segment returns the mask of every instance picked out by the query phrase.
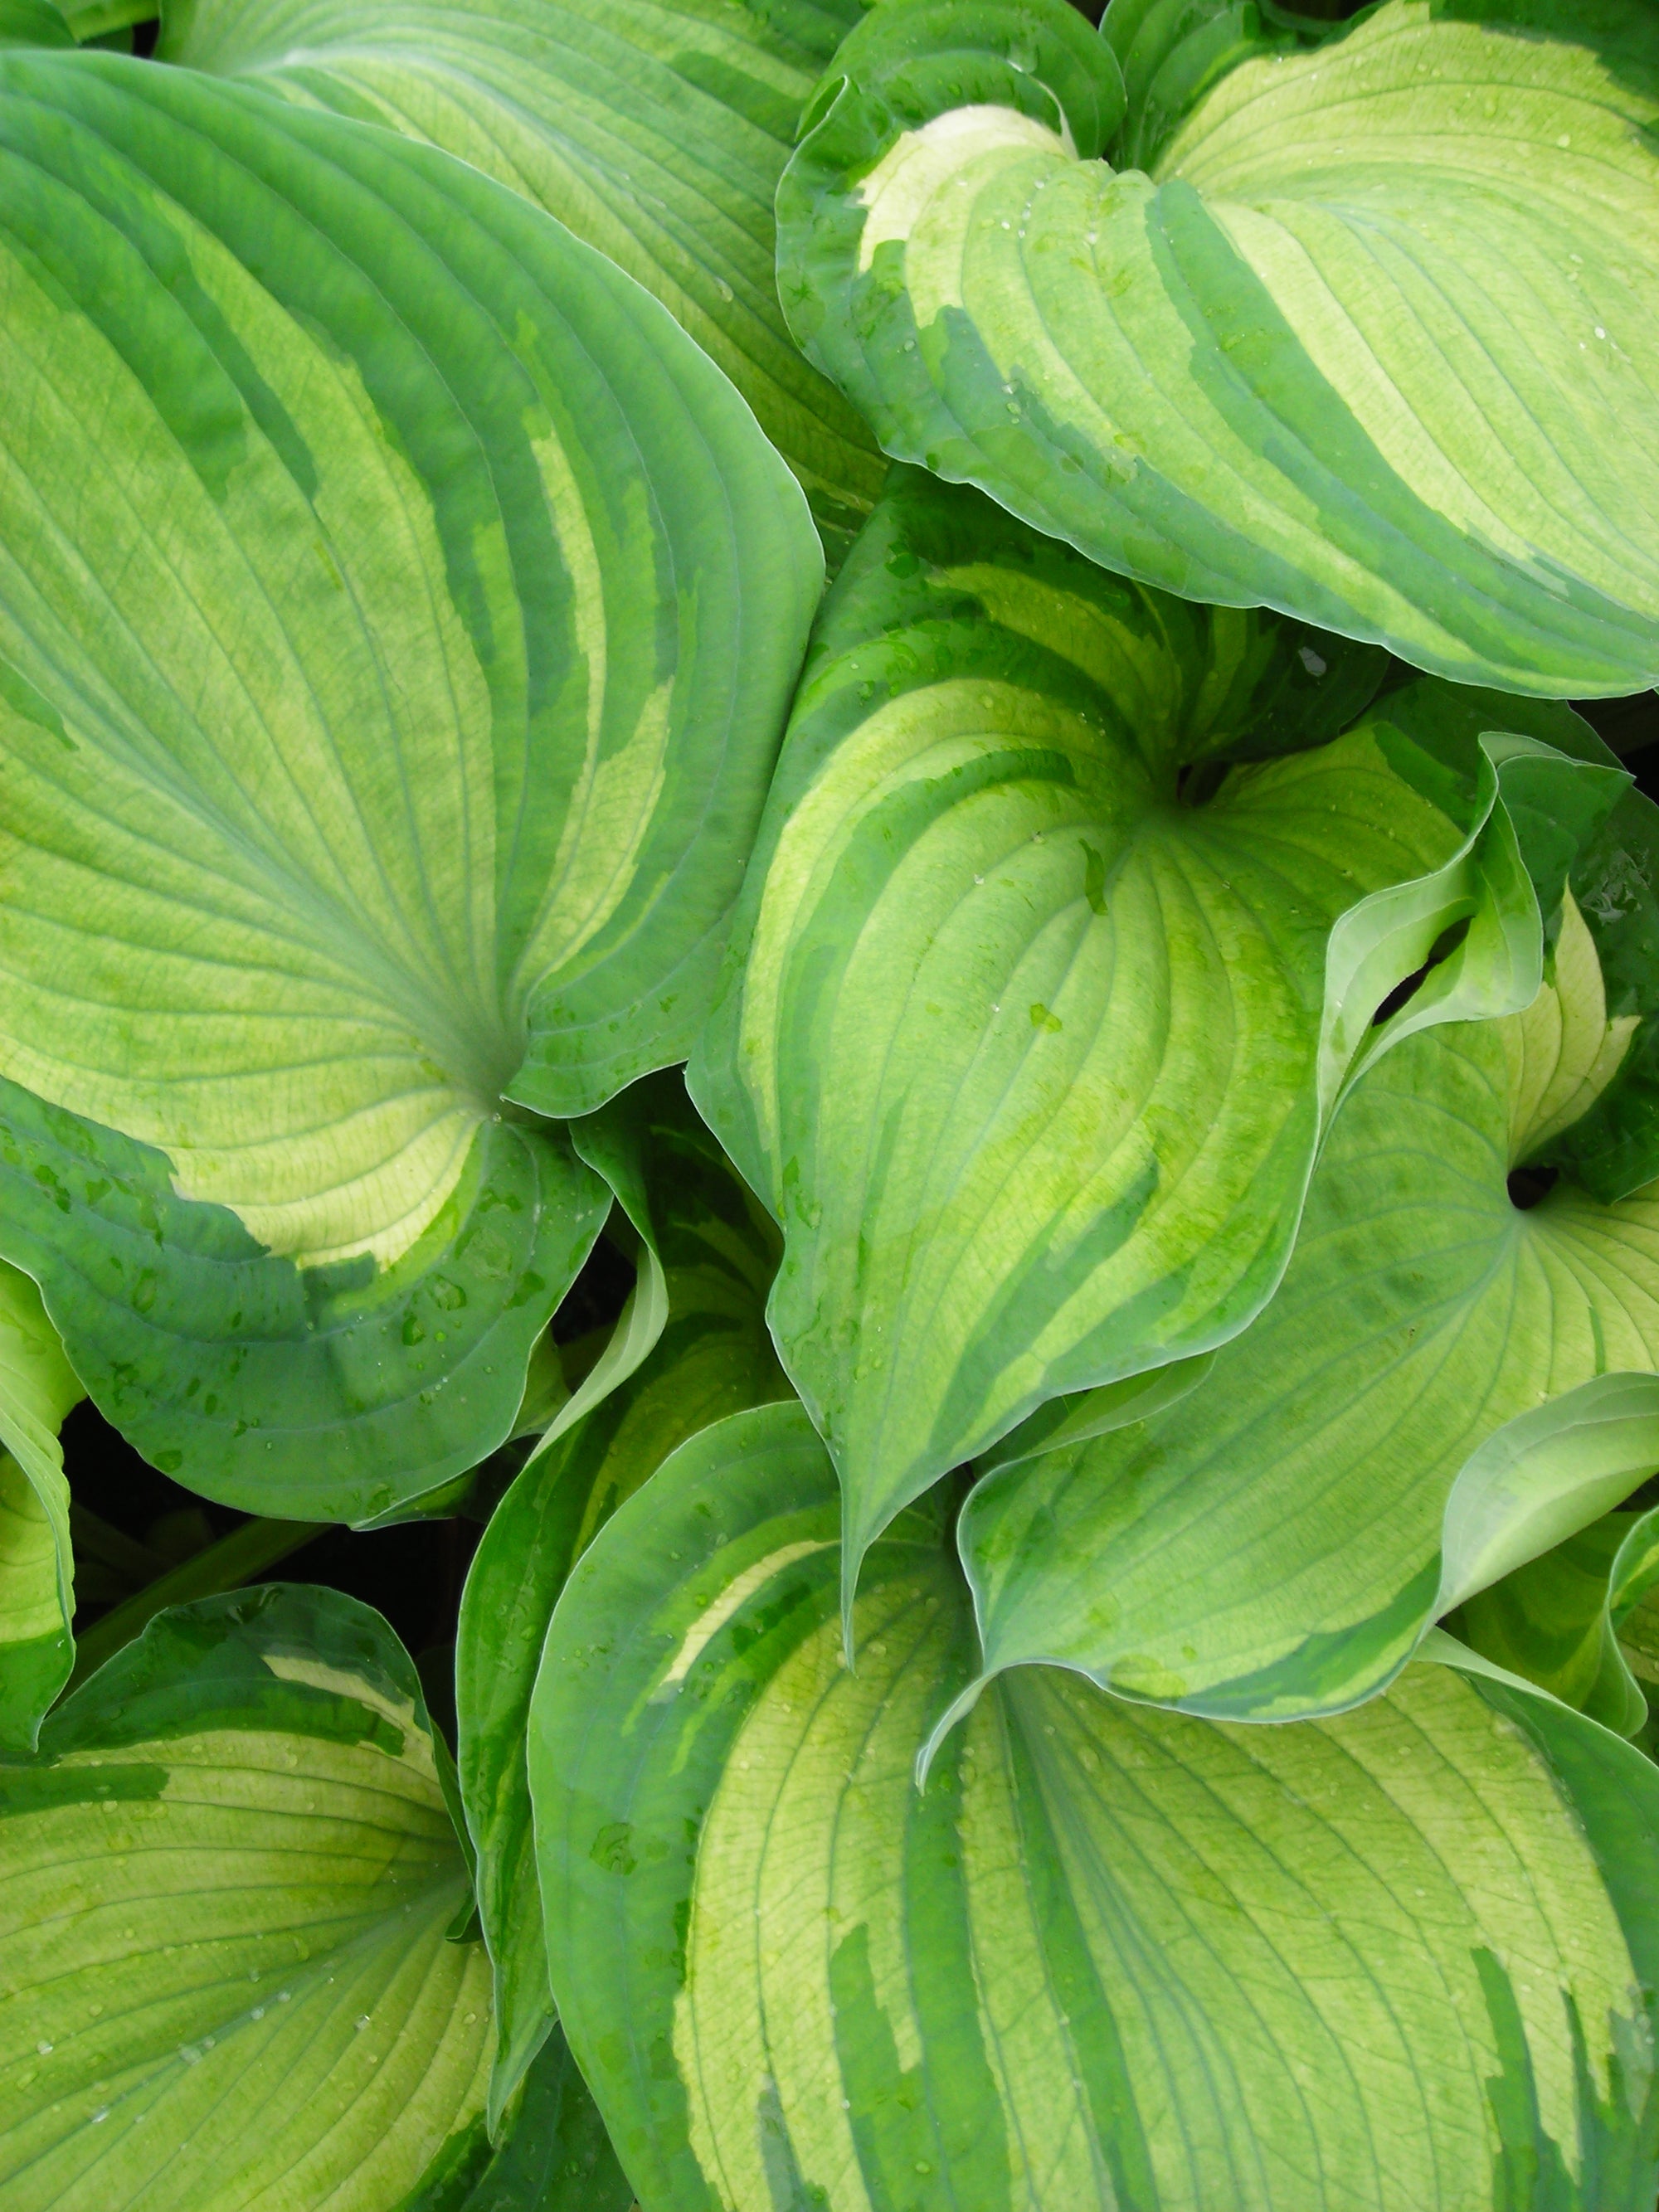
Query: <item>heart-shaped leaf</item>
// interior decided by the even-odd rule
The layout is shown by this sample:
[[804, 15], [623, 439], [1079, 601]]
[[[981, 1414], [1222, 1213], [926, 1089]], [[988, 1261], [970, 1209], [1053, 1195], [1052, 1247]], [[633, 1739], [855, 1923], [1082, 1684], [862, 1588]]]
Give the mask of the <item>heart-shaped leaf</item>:
[[432, 149], [198, 75], [97, 54], [0, 56], [0, 155], [10, 217], [0, 258], [9, 410], [0, 430], [0, 779], [5, 793], [6, 896], [0, 911], [0, 1245], [34, 1276], [90, 1394], [153, 1463], [212, 1497], [300, 1517], [364, 1519], [398, 1508], [477, 1462], [513, 1426], [531, 1346], [592, 1242], [609, 1196], [544, 1115], [589, 1113], [627, 1081], [683, 1054], [702, 1016], [818, 582], [820, 558], [801, 495], [732, 387], [639, 286], [520, 198]]
[[240, 75], [294, 99], [363, 118], [445, 147], [551, 212], [659, 297], [742, 392], [806, 489], [827, 545], [838, 560], [879, 489], [884, 465], [857, 411], [799, 356], [781, 319], [774, 269], [773, 199], [806, 95], [860, 9], [848, 0], [794, 0], [764, 7], [699, 0], [167, 0], [157, 58], [222, 75]]
[[837, 1517], [832, 1469], [800, 1411], [776, 1407], [729, 1419], [681, 1448], [577, 1565], [554, 1620], [535, 1702], [530, 1747], [555, 1986], [566, 2028], [642, 2201], [662, 2212], [759, 2212], [822, 2203], [848, 2212], [1133, 2205], [1141, 2212], [1285, 2212], [1339, 2203], [1357, 2212], [1492, 2212], [1545, 2203], [1567, 2212], [1649, 2212], [1656, 2183], [1652, 1985], [1659, 1963], [1659, 1774], [1633, 1749], [1549, 1701], [1424, 1663], [1358, 1713], [1292, 1727], [1254, 1729], [1123, 1705], [1066, 1673], [1033, 1668], [995, 1684], [917, 1792], [915, 1753], [975, 1649], [971, 1613], [939, 1525], [914, 1512], [873, 1550], [859, 1600], [860, 1668], [844, 1668], [836, 1620]]
[[521, 1471], [492, 1515], [473, 1559], [461, 1603], [456, 1656], [459, 1779], [477, 1856], [477, 1884], [483, 1927], [494, 1961], [499, 2045], [489, 2096], [492, 2122], [499, 2117], [553, 2021], [525, 1754], [526, 1715], [548, 1622], [572, 1565], [611, 1515], [683, 1440], [730, 1413], [790, 1395], [765, 1328], [764, 1304], [778, 1256], [772, 1224], [723, 1159], [673, 1076], [648, 1079], [613, 1103], [607, 1139], [627, 1134], [638, 1184], [633, 1202], [650, 1230], [652, 1262], [659, 1270], [665, 1325], [642, 1365]]
[[[1613, 0], [1386, 0], [1298, 52], [1297, 37], [1256, 34], [1265, 10], [1129, 7], [1121, 31], [1097, 40], [1062, 0], [888, 0], [849, 35], [816, 95], [779, 197], [779, 284], [792, 329], [896, 456], [972, 483], [1112, 568], [1205, 602], [1279, 607], [1461, 679], [1557, 696], [1632, 692], [1659, 674], [1659, 564], [1647, 520], [1659, 505], [1659, 25], [1650, 9]], [[1172, 26], [1206, 33], [1161, 88], [1153, 67]]]
[[1629, 1024], [1607, 1017], [1593, 946], [1569, 896], [1544, 989], [1525, 1015], [1419, 1034], [1363, 1077], [1342, 1106], [1314, 1177], [1294, 1255], [1274, 1302], [1182, 1401], [1136, 1425], [1048, 1451], [1017, 1433], [963, 1509], [959, 1538], [979, 1608], [988, 1671], [1041, 1659], [1077, 1667], [1118, 1693], [1255, 1720], [1343, 1709], [1389, 1680], [1433, 1618], [1618, 1504], [1659, 1462], [1659, 1187], [1606, 1206], [1575, 1186], [1523, 1170], [1540, 1129], [1585, 1108], [1630, 1045]]
[[477, 2160], [492, 2043], [488, 1962], [481, 1945], [447, 1940], [469, 1887], [414, 1667], [378, 1614], [332, 1591], [276, 1587], [210, 1600], [164, 1614], [49, 1718], [37, 1762], [0, 1771], [0, 1937], [7, 1966], [0, 2007], [0, 2189], [9, 2212], [103, 2212], [115, 2204], [211, 2212], [230, 2204], [349, 2204], [362, 2212], [397, 2212], [426, 2177]]
[[[1543, 954], [1533, 873], [1559, 893], [1567, 859], [1629, 782], [1570, 711], [1422, 679], [1363, 709], [1380, 672], [1370, 652], [1262, 614], [1199, 608], [1119, 580], [979, 498], [907, 471], [883, 501], [827, 603], [746, 884], [726, 993], [691, 1065], [692, 1091], [732, 1155], [785, 1224], [785, 1257], [769, 1310], [783, 1360], [839, 1465], [847, 1497], [848, 1586], [865, 1545], [905, 1502], [1056, 1394], [1104, 1385], [1230, 1338], [1271, 1295], [1286, 1259], [1325, 1112], [1358, 1063], [1420, 1024], [1524, 1006], [1535, 992]], [[1376, 1027], [1378, 1006], [1458, 922], [1468, 934], [1405, 1007]]]

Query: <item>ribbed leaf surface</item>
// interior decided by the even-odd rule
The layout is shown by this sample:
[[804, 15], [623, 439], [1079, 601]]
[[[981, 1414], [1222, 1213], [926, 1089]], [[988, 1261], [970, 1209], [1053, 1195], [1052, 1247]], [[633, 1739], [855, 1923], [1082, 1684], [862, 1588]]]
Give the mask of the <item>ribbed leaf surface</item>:
[[165, 8], [160, 57], [217, 74], [244, 75], [298, 100], [337, 108], [445, 147], [551, 212], [650, 289], [732, 378], [806, 489], [828, 547], [838, 559], [880, 487], [883, 465], [858, 413], [800, 356], [782, 323], [774, 270], [773, 198], [806, 95], [860, 9], [848, 0], [792, 0], [769, 6], [712, 0], [491, 0], [488, 5], [444, 4], [442, 0], [179, 0]]
[[1415, 1036], [1363, 1078], [1341, 1109], [1312, 1183], [1294, 1256], [1273, 1303], [1180, 1403], [1142, 1422], [990, 1473], [964, 1510], [961, 1535], [992, 1669], [1041, 1659], [1077, 1667], [1119, 1693], [1249, 1720], [1340, 1709], [1372, 1692], [1401, 1667], [1437, 1611], [1510, 1565], [1504, 1525], [1543, 1526], [1553, 1498], [1580, 1527], [1632, 1492], [1659, 1459], [1659, 1190], [1604, 1206], [1565, 1181], [1523, 1211], [1506, 1182], [1543, 1090], [1527, 1078], [1524, 1017]]
[[[1458, 678], [1557, 696], [1635, 691], [1659, 675], [1659, 563], [1645, 520], [1659, 501], [1659, 25], [1650, 9], [1613, 0], [1388, 0], [1310, 46], [1261, 33], [1255, 10], [1131, 7], [1120, 33], [1097, 40], [1062, 0], [890, 0], [850, 35], [822, 84], [780, 194], [780, 281], [790, 326], [896, 455], [979, 486], [1112, 568], [1206, 602], [1279, 607]], [[1197, 34], [1169, 81], [1168, 33], [1197, 24]]]
[[491, 2046], [488, 1965], [481, 1945], [446, 1940], [468, 1887], [412, 1665], [378, 1615], [335, 1592], [271, 1589], [175, 1609], [95, 1675], [49, 1722], [39, 1764], [0, 1771], [0, 2188], [9, 2212], [270, 2212], [303, 2206], [394, 2212], [432, 2170], [449, 2171], [477, 2156]]
[[1530, 2203], [1578, 2212], [1647, 2212], [1655, 2185], [1651, 1999], [1656, 1776], [1637, 1753], [1566, 1711], [1425, 1664], [1358, 1713], [1286, 1729], [1246, 1729], [1125, 1705], [1066, 1673], [1030, 1668], [994, 1686], [917, 1792], [914, 1761], [934, 1715], [974, 1656], [971, 1613], [937, 1526], [912, 1515], [872, 1552], [860, 1601], [860, 1668], [845, 1668], [837, 1630], [834, 1476], [804, 1417], [781, 1407], [733, 1418], [685, 1446], [604, 1532], [575, 1571], [553, 1625], [532, 1718], [532, 1764], [555, 1985], [565, 2025], [643, 2203], [668, 2212], [777, 2212], [820, 2202], [843, 2212], [1073, 2212], [1082, 2205], [1156, 2212], [1493, 2212]]
[[[1567, 710], [1422, 679], [1363, 709], [1380, 673], [1370, 651], [1263, 614], [1198, 608], [1114, 578], [976, 497], [907, 471], [878, 512], [826, 605], [751, 867], [726, 993], [691, 1066], [692, 1090], [729, 1151], [784, 1224], [787, 1248], [769, 1311], [783, 1358], [840, 1467], [848, 1497], [848, 1566], [896, 1508], [1057, 1393], [1105, 1385], [1227, 1340], [1261, 1308], [1286, 1260], [1324, 1115], [1352, 1064], [1414, 1024], [1522, 1006], [1535, 993], [1543, 950], [1531, 871], [1553, 881], [1627, 781]], [[1379, 1030], [1374, 1010], [1460, 919], [1469, 934], [1408, 1008]]]
[[577, 1115], [685, 1049], [701, 1019], [818, 582], [818, 554], [800, 494], [728, 384], [632, 280], [508, 191], [434, 150], [191, 73], [106, 56], [9, 53], [0, 63], [0, 346], [14, 402], [0, 430], [0, 781], [5, 793], [0, 1088], [5, 1249], [35, 1275], [92, 1395], [155, 1463], [216, 1497], [307, 1517], [365, 1518], [471, 1467], [511, 1426], [531, 1344], [588, 1249], [607, 1198], [562, 1135], [505, 1103]]

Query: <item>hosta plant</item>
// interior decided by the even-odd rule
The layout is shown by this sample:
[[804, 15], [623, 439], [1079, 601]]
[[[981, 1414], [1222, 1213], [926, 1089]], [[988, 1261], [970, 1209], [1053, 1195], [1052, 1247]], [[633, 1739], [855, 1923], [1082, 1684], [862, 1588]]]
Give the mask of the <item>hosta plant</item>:
[[1640, 785], [1659, 611], [1648, 519], [1659, 503], [1659, 38], [1647, 0], [1113, 0], [1098, 27], [1058, 0], [176, 0], [0, 4], [0, 2203], [28, 2212], [1647, 2212], [1659, 2160], [1659, 814]]

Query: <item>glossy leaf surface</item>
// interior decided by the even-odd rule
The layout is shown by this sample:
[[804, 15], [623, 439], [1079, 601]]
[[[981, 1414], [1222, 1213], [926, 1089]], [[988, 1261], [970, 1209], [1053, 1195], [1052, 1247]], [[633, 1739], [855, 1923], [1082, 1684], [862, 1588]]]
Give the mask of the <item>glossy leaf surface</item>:
[[489, 1969], [482, 1946], [446, 1938], [469, 1888], [413, 1667], [379, 1615], [335, 1592], [274, 1587], [174, 1609], [86, 1683], [48, 1721], [39, 1763], [0, 1770], [0, 1917], [7, 1967], [0, 2008], [0, 2186], [10, 2212], [107, 2212], [111, 2205], [220, 2212], [228, 2206], [349, 2204], [356, 2212], [395, 2212], [428, 2177], [474, 2156], [491, 2055]]
[[783, 6], [712, 0], [168, 0], [157, 53], [161, 58], [221, 75], [240, 75], [294, 99], [361, 117], [446, 148], [552, 213], [653, 293], [732, 380], [806, 489], [827, 545], [838, 559], [878, 490], [884, 466], [858, 414], [799, 354], [784, 325], [775, 289], [773, 198], [805, 97], [860, 9], [848, 0], [787, 0]]
[[[1129, 7], [1100, 40], [1060, 0], [890, 0], [850, 34], [821, 85], [780, 194], [780, 290], [796, 337], [866, 415], [886, 451], [982, 489], [1110, 568], [1204, 602], [1279, 607], [1460, 679], [1555, 696], [1629, 693], [1656, 678], [1659, 573], [1645, 520], [1659, 497], [1659, 402], [1654, 336], [1659, 309], [1659, 29], [1650, 9], [1613, 0], [1389, 0], [1311, 41], [1261, 33], [1262, 10]], [[1219, 73], [1197, 39], [1163, 86], [1154, 83], [1170, 31], [1206, 27]]]
[[1659, 1775], [1633, 1751], [1562, 1708], [1425, 1664], [1358, 1713], [1288, 1729], [1245, 1729], [1122, 1705], [1066, 1674], [1033, 1668], [994, 1686], [917, 1793], [915, 1757], [941, 1703], [975, 1655], [971, 1613], [938, 1525], [913, 1512], [873, 1549], [860, 1596], [860, 1669], [844, 1668], [836, 1617], [837, 1518], [832, 1469], [799, 1411], [769, 1407], [703, 1432], [614, 1519], [575, 1570], [554, 1620], [534, 1712], [531, 1759], [561, 2014], [642, 2201], [665, 2212], [772, 2212], [821, 2201], [843, 2212], [1134, 2205], [1139, 2212], [1287, 2212], [1320, 2201], [1370, 2212], [1486, 2212], [1530, 2202], [1600, 2212], [1645, 2212], [1655, 2185], [1650, 1999]]
[[[1534, 876], [1553, 882], [1628, 781], [1568, 710], [1420, 680], [1364, 709], [1381, 672], [1370, 651], [1259, 613], [1199, 609], [1113, 578], [976, 496], [906, 471], [883, 502], [825, 607], [750, 869], [724, 994], [691, 1066], [692, 1091], [737, 1163], [783, 1221], [787, 1248], [770, 1312], [785, 1364], [836, 1457], [848, 1496], [848, 1568], [894, 1510], [1047, 1400], [1206, 1350], [1237, 1332], [1272, 1292], [1287, 1256], [1322, 1119], [1356, 1063], [1420, 1024], [1525, 1006], [1543, 958]], [[1468, 933], [1407, 1006], [1379, 1029], [1373, 1011], [1459, 921]]]
[[817, 586], [818, 554], [800, 494], [727, 383], [632, 280], [512, 194], [434, 150], [191, 73], [95, 54], [0, 57], [6, 373], [18, 398], [0, 433], [0, 757], [8, 894], [0, 915], [0, 1242], [33, 1273], [91, 1395], [154, 1464], [214, 1497], [306, 1518], [373, 1518], [471, 1467], [510, 1431], [532, 1345], [598, 1231], [607, 1195], [543, 1115], [579, 1115], [685, 1048], [702, 1017]]
[[1119, 1693], [1250, 1720], [1342, 1709], [1389, 1680], [1434, 1616], [1619, 1504], [1659, 1462], [1659, 1190], [1604, 1206], [1565, 1179], [1542, 1192], [1510, 1175], [1554, 1119], [1583, 1110], [1629, 1045], [1629, 1030], [1607, 1020], [1589, 933], [1569, 903], [1544, 988], [1526, 1015], [1419, 1034], [1364, 1075], [1340, 1109], [1311, 1186], [1294, 1255], [1277, 1297], [1187, 1397], [1142, 1423], [991, 1473], [965, 1507], [959, 1535], [980, 1610], [988, 1669], [1044, 1658], [1077, 1667]]
[[550, 1617], [571, 1567], [607, 1520], [678, 1444], [714, 1419], [789, 1394], [765, 1328], [764, 1304], [777, 1259], [775, 1232], [766, 1215], [737, 1179], [688, 1103], [678, 1076], [650, 1079], [617, 1101], [617, 1116], [631, 1126], [640, 1181], [634, 1201], [648, 1226], [667, 1320], [657, 1345], [636, 1371], [523, 1469], [494, 1512], [477, 1547], [463, 1596], [457, 1648], [458, 1757], [462, 1792], [477, 1851], [479, 1909], [494, 1961], [500, 2048], [491, 2086], [491, 2116], [498, 2116], [553, 2021], [524, 1746], [531, 1696]]

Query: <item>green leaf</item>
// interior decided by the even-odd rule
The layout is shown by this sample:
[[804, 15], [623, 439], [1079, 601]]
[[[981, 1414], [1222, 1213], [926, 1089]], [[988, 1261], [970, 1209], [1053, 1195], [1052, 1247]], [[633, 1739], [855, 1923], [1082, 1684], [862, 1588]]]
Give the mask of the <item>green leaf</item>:
[[1181, 1401], [1139, 1424], [1033, 1457], [1048, 1437], [1013, 1437], [963, 1511], [959, 1543], [975, 1592], [988, 1672], [1039, 1659], [1075, 1666], [1117, 1693], [1249, 1720], [1340, 1710], [1374, 1692], [1401, 1668], [1429, 1622], [1617, 1506], [1659, 1462], [1659, 1187], [1607, 1206], [1564, 1179], [1543, 1193], [1511, 1172], [1533, 1151], [1537, 1128], [1592, 1100], [1629, 1042], [1607, 1018], [1589, 936], [1567, 900], [1545, 988], [1523, 1016], [1419, 1033], [1364, 1075], [1342, 1106], [1312, 1182], [1294, 1255], [1273, 1303]]
[[1534, 1698], [1425, 1664], [1360, 1712], [1288, 1729], [1250, 1729], [1127, 1705], [1060, 1672], [1031, 1668], [994, 1686], [917, 1792], [915, 1759], [941, 1704], [974, 1658], [973, 1618], [937, 1524], [914, 1512], [873, 1550], [859, 1600], [860, 1664], [844, 1668], [836, 1623], [837, 1516], [830, 1465], [798, 1408], [740, 1414], [684, 1445], [578, 1564], [553, 1623], [533, 1711], [531, 1753], [554, 1979], [565, 2027], [642, 2200], [661, 2212], [759, 2212], [821, 2203], [844, 2212], [1133, 2205], [1138, 2212], [1277, 2212], [1338, 2203], [1362, 2212], [1483, 2212], [1547, 2203], [1562, 2212], [1649, 2212], [1656, 2182], [1651, 1986], [1659, 1959], [1659, 1772], [1589, 1723]]
[[0, 2187], [10, 2212], [101, 2212], [115, 2203], [203, 2212], [258, 2203], [394, 2211], [477, 2130], [493, 2044], [483, 1948], [445, 1937], [468, 1887], [413, 1666], [378, 1614], [336, 1592], [278, 1586], [204, 1601], [161, 1616], [51, 1717], [38, 1762], [0, 1771], [0, 1926], [7, 1968], [0, 2009]]
[[1573, 871], [1577, 893], [1601, 971], [1608, 1015], [1630, 1039], [1616, 1073], [1581, 1118], [1535, 1146], [1534, 1158], [1566, 1169], [1599, 1197], [1610, 1200], [1625, 1196], [1659, 1176], [1659, 807], [1633, 790], [1615, 808]]
[[[787, 1236], [770, 1318], [785, 1364], [836, 1460], [846, 1492], [848, 1587], [864, 1547], [904, 1503], [1057, 1394], [1099, 1387], [1225, 1341], [1270, 1296], [1287, 1258], [1322, 1121], [1354, 1066], [1424, 1024], [1524, 1006], [1542, 972], [1537, 887], [1559, 894], [1569, 857], [1629, 781], [1570, 711], [1422, 679], [1362, 712], [1380, 674], [1374, 654], [1270, 616], [1193, 607], [1114, 578], [971, 494], [902, 471], [842, 574], [822, 617], [739, 910], [724, 994], [690, 1066], [693, 1096]], [[1407, 1006], [1375, 1027], [1377, 1006], [1457, 923], [1468, 932]]]
[[76, 42], [61, 11], [49, 0], [0, 0], [0, 47], [15, 46], [31, 47], [72, 47]]
[[0, 54], [0, 153], [11, 222], [0, 252], [10, 409], [0, 434], [0, 767], [7, 794], [7, 899], [0, 912], [0, 1242], [33, 1274], [99, 1407], [163, 1471], [227, 1503], [310, 1519], [384, 1516], [474, 1465], [510, 1432], [533, 1344], [598, 1232], [609, 1197], [546, 1115], [576, 1116], [685, 1049], [704, 1012], [821, 572], [805, 501], [732, 387], [632, 280], [515, 196], [433, 149], [206, 77], [106, 55]]
[[1649, 1721], [1648, 1702], [1620, 1644], [1620, 1632], [1638, 1601], [1659, 1583], [1659, 1510], [1612, 1512], [1470, 1597], [1448, 1617], [1445, 1626], [1481, 1655], [1623, 1735], [1634, 1736]]
[[73, 1663], [74, 1566], [69, 1523], [69, 1492], [58, 1435], [64, 1419], [83, 1394], [43, 1308], [37, 1286], [17, 1270], [0, 1262], [0, 1756], [33, 1751], [40, 1718], [69, 1679]]
[[497, 2120], [555, 2018], [549, 1985], [524, 1747], [527, 1713], [547, 1625], [571, 1566], [615, 1510], [682, 1441], [726, 1414], [789, 1395], [765, 1327], [764, 1304], [777, 1259], [776, 1232], [689, 1108], [678, 1078], [655, 1078], [623, 1095], [607, 1136], [625, 1119], [640, 1178], [633, 1200], [649, 1224], [668, 1318], [659, 1340], [636, 1372], [521, 1471], [486, 1526], [463, 1593], [456, 1656], [459, 1775], [469, 1823], [477, 1848], [479, 1908], [495, 1965], [500, 2043], [489, 2095], [492, 2124]]
[[398, 2212], [626, 2212], [634, 2201], [632, 2190], [621, 2171], [598, 2112], [562, 2033], [556, 2028], [529, 2068], [521, 2097], [507, 2126], [504, 2140], [493, 2154], [481, 2126], [458, 2145], [447, 2171], [430, 2177], [426, 2186]]
[[773, 199], [805, 97], [859, 9], [854, 0], [169, 0], [157, 57], [220, 75], [244, 75], [296, 100], [364, 118], [447, 149], [555, 215], [657, 296], [738, 387], [807, 491], [827, 545], [838, 561], [879, 489], [884, 465], [857, 411], [800, 357], [781, 319], [774, 270]]
[[[1204, 602], [1278, 607], [1460, 680], [1557, 696], [1631, 693], [1659, 673], [1659, 563], [1646, 523], [1659, 499], [1659, 390], [1653, 334], [1659, 303], [1659, 21], [1626, 0], [1389, 0], [1319, 40], [1261, 27], [1255, 11], [1130, 8], [1121, 34], [1096, 40], [1062, 0], [888, 0], [850, 33], [819, 88], [779, 194], [779, 286], [792, 330], [896, 456], [971, 483], [1113, 569]], [[1204, 33], [1178, 56], [1162, 34], [1179, 15]]]

